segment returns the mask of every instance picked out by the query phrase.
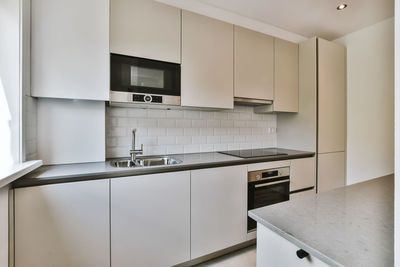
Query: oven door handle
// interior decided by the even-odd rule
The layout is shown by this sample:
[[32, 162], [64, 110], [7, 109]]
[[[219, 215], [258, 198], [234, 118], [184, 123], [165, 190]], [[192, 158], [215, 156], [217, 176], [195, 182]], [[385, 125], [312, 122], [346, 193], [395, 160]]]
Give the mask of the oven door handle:
[[291, 180], [289, 179], [285, 179], [287, 180], [283, 180], [274, 182], [265, 183], [261, 184], [256, 184], [255, 187], [256, 188], [268, 186], [272, 185], [277, 184], [288, 182]]

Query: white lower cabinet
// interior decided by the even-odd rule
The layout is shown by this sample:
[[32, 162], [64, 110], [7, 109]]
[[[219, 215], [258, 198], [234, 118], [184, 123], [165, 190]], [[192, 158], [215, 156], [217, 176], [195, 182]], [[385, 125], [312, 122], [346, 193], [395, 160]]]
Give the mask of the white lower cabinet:
[[290, 200], [304, 197], [316, 195], [316, 191], [314, 187], [313, 189], [308, 190], [295, 193], [291, 194], [290, 195]]
[[290, 192], [302, 189], [311, 187], [315, 187], [316, 181], [316, 168], [315, 157], [311, 157], [307, 158], [304, 158], [291, 160], [290, 171]]
[[111, 265], [120, 267], [127, 266], [144, 266], [148, 267], [155, 266], [170, 266], [190, 260], [190, 171], [136, 176], [111, 179]]
[[101, 180], [47, 185], [15, 189], [15, 267], [48, 267], [52, 266], [65, 267], [110, 267], [109, 200], [109, 180]]
[[247, 166], [231, 166], [227, 167], [197, 170], [191, 171], [191, 258], [193, 259], [240, 243], [246, 241], [247, 235]]
[[328, 265], [311, 255], [302, 259], [298, 257], [296, 252], [301, 249], [294, 244], [280, 236], [276, 233], [268, 229], [263, 225], [258, 223], [257, 226], [257, 267], [275, 267], [279, 266], [286, 267], [292, 266], [301, 267], [324, 267], [328, 266]]

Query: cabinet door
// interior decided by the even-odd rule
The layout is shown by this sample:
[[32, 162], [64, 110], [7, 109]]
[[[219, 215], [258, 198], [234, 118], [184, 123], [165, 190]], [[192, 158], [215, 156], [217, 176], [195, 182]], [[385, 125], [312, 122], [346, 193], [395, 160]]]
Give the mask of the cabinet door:
[[48, 267], [52, 266], [69, 267], [85, 267], [89, 266], [98, 267], [108, 267], [110, 263], [109, 196], [109, 180], [98, 180], [94, 181], [79, 182], [31, 187], [15, 189], [15, 267]]
[[310, 158], [296, 159], [291, 161], [290, 170], [290, 192], [294, 191], [315, 186], [316, 180], [316, 175], [315, 156]]
[[32, 22], [31, 35], [31, 96], [42, 97], [97, 100], [109, 100], [109, 0], [32, 0], [31, 9], [31, 18]]
[[180, 63], [181, 23], [181, 13], [180, 9], [150, 0], [111, 0], [110, 30], [110, 49], [112, 53], [120, 54], [171, 62]]
[[182, 58], [181, 81], [181, 101], [183, 106], [233, 109], [233, 25], [207, 17], [186, 11], [182, 11]]
[[318, 102], [318, 120], [319, 124], [318, 135], [318, 153], [345, 151], [345, 134], [346, 112], [346, 100], [345, 77], [345, 47], [341, 45], [318, 38]]
[[317, 193], [328, 191], [345, 185], [345, 152], [340, 152], [336, 153], [318, 154], [318, 181], [317, 183], [318, 187]]
[[178, 172], [111, 179], [111, 257], [112, 265], [120, 267], [127, 266], [170, 266], [190, 260], [190, 171], [185, 172]]
[[247, 235], [247, 166], [234, 166], [218, 168], [191, 171], [191, 258], [193, 259], [237, 244], [246, 241]]
[[263, 224], [258, 223], [257, 226], [257, 267], [287, 266], [306, 267], [328, 267], [328, 265], [317, 258], [311, 255], [305, 258], [301, 259], [295, 254], [300, 248], [294, 244], [262, 225]]
[[235, 26], [234, 31], [234, 96], [238, 97], [271, 100], [275, 99], [273, 90], [274, 84], [274, 48], [273, 37], [257, 32], [237, 26]]
[[274, 98], [274, 111], [279, 112], [298, 112], [299, 108], [299, 63], [298, 44], [275, 38], [275, 70], [274, 75], [275, 79]]

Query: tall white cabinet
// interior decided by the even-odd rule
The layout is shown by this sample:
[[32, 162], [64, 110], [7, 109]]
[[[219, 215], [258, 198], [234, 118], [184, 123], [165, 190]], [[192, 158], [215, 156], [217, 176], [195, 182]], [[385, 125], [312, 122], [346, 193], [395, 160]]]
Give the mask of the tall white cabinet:
[[346, 51], [344, 46], [318, 38], [313, 38], [299, 44], [299, 110], [298, 114], [279, 114], [277, 122], [279, 130], [278, 135], [278, 146], [302, 150], [315, 151], [317, 159], [317, 192], [323, 192], [345, 185], [346, 129]]
[[201, 15], [186, 11], [182, 11], [182, 54], [181, 77], [181, 100], [182, 106], [212, 108], [233, 109], [233, 25]]
[[93, 181], [78, 182], [39, 186], [15, 189], [15, 267], [50, 267], [54, 266], [65, 267], [85, 267], [89, 266], [104, 267], [109, 267], [110, 261], [109, 195], [109, 180], [97, 180]]
[[37, 97], [97, 100], [109, 100], [109, 0], [32, 0], [31, 7], [31, 95]]

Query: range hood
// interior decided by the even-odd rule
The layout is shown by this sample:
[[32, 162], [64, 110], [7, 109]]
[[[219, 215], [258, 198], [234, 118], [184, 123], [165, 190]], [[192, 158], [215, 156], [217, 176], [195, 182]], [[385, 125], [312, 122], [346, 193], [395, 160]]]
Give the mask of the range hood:
[[274, 102], [271, 100], [256, 99], [250, 98], [234, 97], [234, 103], [237, 104], [242, 105], [255, 106], [266, 105], [270, 105]]

